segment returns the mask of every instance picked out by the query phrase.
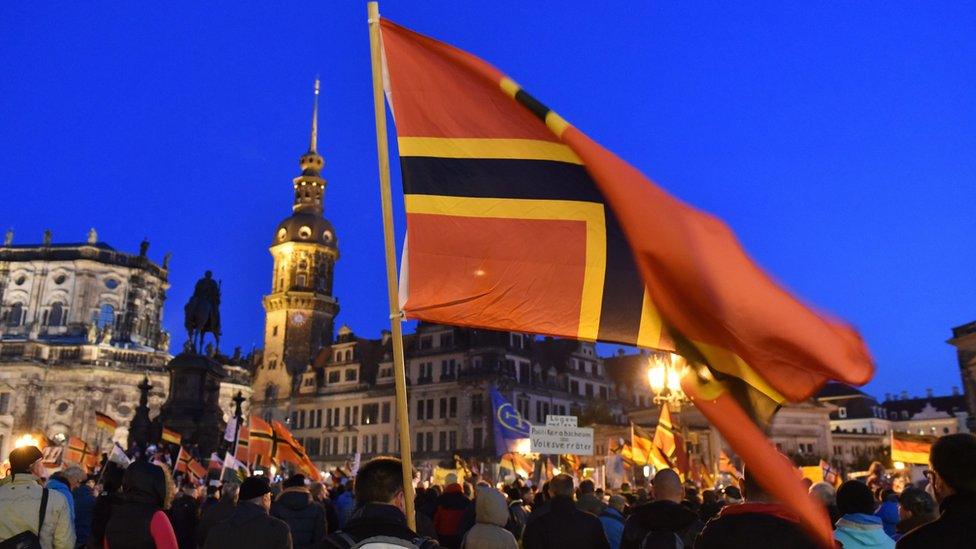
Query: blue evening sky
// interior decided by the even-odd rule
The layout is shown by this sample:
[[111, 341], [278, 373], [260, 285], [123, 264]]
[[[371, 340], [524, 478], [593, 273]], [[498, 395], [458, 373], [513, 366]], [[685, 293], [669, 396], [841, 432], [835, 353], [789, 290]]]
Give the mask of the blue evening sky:
[[[381, 3], [384, 16], [485, 57], [575, 124], [680, 197], [728, 221], [757, 262], [809, 303], [856, 324], [869, 343], [879, 367], [870, 391], [946, 392], [960, 383], [954, 351], [947, 343], [951, 327], [976, 319], [976, 247], [976, 153], [976, 6], [971, 2], [455, 2], [426, 0]], [[0, 229], [14, 227], [18, 243], [38, 242], [47, 227], [58, 242], [81, 241], [92, 225], [111, 246], [134, 252], [145, 235], [154, 259], [173, 251], [166, 325], [182, 343], [182, 309], [194, 282], [208, 267], [223, 281], [225, 349], [263, 344], [261, 296], [269, 290], [271, 262], [267, 249], [278, 221], [289, 214], [298, 157], [307, 147], [312, 81], [317, 73], [323, 80], [319, 148], [326, 160], [326, 216], [336, 225], [341, 249], [335, 284], [342, 308], [339, 320], [363, 335], [376, 336], [387, 321], [365, 2], [344, 1], [292, 3], [256, 2], [3, 3], [0, 12]]]

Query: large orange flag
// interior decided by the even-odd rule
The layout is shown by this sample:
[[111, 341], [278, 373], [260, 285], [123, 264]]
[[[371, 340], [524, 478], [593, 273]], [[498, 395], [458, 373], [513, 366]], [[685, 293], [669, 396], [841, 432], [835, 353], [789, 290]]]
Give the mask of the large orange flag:
[[266, 467], [272, 464], [277, 457], [278, 451], [278, 440], [275, 435], [272, 426], [257, 416], [251, 415], [249, 421], [248, 454], [250, 459], [249, 464], [254, 467]]
[[494, 67], [467, 53], [384, 20], [380, 21], [387, 91], [396, 124], [407, 215], [402, 308], [407, 316], [435, 322], [629, 343], [652, 348], [674, 348], [695, 365], [681, 378], [684, 389], [748, 465], [764, 472], [757, 478], [771, 494], [793, 508], [826, 546], [832, 538], [828, 515], [807, 496], [798, 477], [762, 434], [766, 423], [780, 403], [807, 399], [830, 378], [859, 385], [869, 381], [874, 369], [865, 345], [853, 328], [815, 313], [778, 285], [749, 259], [730, 230], [720, 221], [672, 197], [631, 166], [584, 135]]
[[291, 463], [298, 467], [306, 476], [318, 481], [321, 475], [307, 454], [302, 444], [297, 441], [287, 427], [279, 421], [273, 421], [272, 424], [275, 436], [280, 442], [278, 454], [278, 459]]

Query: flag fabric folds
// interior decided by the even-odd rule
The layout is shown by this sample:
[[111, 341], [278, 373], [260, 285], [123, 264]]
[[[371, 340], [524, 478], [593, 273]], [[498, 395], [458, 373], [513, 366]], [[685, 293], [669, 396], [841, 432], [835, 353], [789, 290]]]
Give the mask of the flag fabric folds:
[[132, 461], [125, 452], [123, 448], [118, 443], [114, 443], [112, 448], [108, 456], [108, 461], [117, 464], [123, 469], [128, 467]]
[[96, 427], [105, 431], [112, 435], [113, 435], [118, 426], [118, 422], [106, 414], [95, 411]]
[[195, 480], [202, 480], [206, 478], [207, 474], [207, 469], [194, 458], [186, 449], [181, 446], [178, 456], [174, 472], [180, 472], [186, 474]]
[[92, 447], [85, 441], [78, 437], [72, 436], [68, 438], [67, 449], [64, 453], [64, 459], [71, 462], [78, 464], [90, 474], [98, 464], [99, 458], [97, 449]]
[[222, 482], [241, 482], [250, 475], [246, 464], [239, 460], [232, 454], [228, 453], [225, 457], [223, 464], [223, 468], [220, 477]]
[[652, 465], [656, 468], [669, 468], [668, 464], [662, 460], [660, 455], [656, 452], [654, 443], [655, 435], [647, 429], [631, 422], [631, 450], [632, 454], [631, 458], [634, 463], [638, 465]]
[[490, 392], [492, 407], [492, 420], [496, 453], [499, 457], [508, 452], [516, 451], [519, 441], [530, 437], [531, 425], [511, 403], [498, 391], [496, 387], [492, 386]]
[[842, 477], [839, 471], [830, 464], [830, 463], [823, 459], [821, 459], [819, 464], [822, 471], [823, 481], [828, 483], [838, 488], [842, 482]]
[[851, 327], [814, 312], [782, 288], [751, 261], [725, 223], [674, 198], [620, 158], [600, 146], [482, 59], [381, 19], [385, 85], [396, 125], [407, 218], [401, 306], [408, 317], [437, 322], [635, 344], [646, 348], [675, 349], [694, 365], [681, 379], [685, 391], [749, 466], [765, 470], [759, 481], [774, 496], [790, 505], [824, 544], [830, 540], [830, 524], [824, 510], [808, 505], [798, 478], [762, 433], [780, 403], [808, 399], [829, 379], [860, 385], [870, 380], [874, 367], [862, 339]]
[[280, 460], [288, 462], [296, 466], [308, 477], [317, 480], [320, 478], [320, 473], [308, 456], [302, 444], [297, 441], [287, 427], [280, 422], [275, 420], [272, 423], [273, 432], [275, 437], [280, 443], [276, 445], [278, 450], [277, 455], [271, 456]]
[[928, 464], [932, 445], [935, 441], [937, 437], [921, 435], [913, 435], [905, 433], [896, 433], [892, 430], [891, 437], [891, 458], [893, 462], [899, 462], [913, 464]]
[[167, 442], [177, 445], [181, 444], [182, 436], [179, 432], [165, 427], [162, 427], [161, 440]]
[[238, 441], [234, 455], [240, 462], [249, 463], [249, 429], [245, 426], [241, 426], [238, 435]]
[[721, 450], [719, 460], [719, 472], [730, 474], [737, 481], [743, 478], [742, 474], [724, 450]]
[[208, 472], [216, 472], [219, 478], [220, 472], [224, 468], [223, 461], [216, 452], [212, 452], [208, 465]]
[[248, 450], [250, 459], [249, 463], [254, 467], [265, 467], [271, 465], [278, 452], [278, 441], [275, 436], [272, 426], [257, 416], [251, 415], [249, 422], [249, 443]]

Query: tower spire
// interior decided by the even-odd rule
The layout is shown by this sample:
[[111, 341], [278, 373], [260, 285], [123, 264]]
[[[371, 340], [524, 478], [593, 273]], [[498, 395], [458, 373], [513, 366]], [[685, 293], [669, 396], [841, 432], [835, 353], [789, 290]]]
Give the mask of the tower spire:
[[317, 152], [317, 129], [318, 107], [318, 100], [320, 84], [318, 75], [315, 80], [314, 89], [314, 98], [312, 119], [310, 143], [309, 151], [315, 153]]

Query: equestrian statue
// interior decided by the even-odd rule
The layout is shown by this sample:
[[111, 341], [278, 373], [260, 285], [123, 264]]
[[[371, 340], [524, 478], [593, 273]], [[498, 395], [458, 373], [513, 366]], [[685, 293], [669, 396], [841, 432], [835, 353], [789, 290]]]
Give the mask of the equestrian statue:
[[212, 272], [208, 270], [196, 283], [193, 295], [184, 307], [185, 319], [185, 326], [188, 336], [188, 347], [198, 354], [202, 353], [205, 333], [211, 333], [215, 340], [215, 346], [218, 350], [221, 331], [219, 310], [221, 291], [221, 284], [212, 278]]

